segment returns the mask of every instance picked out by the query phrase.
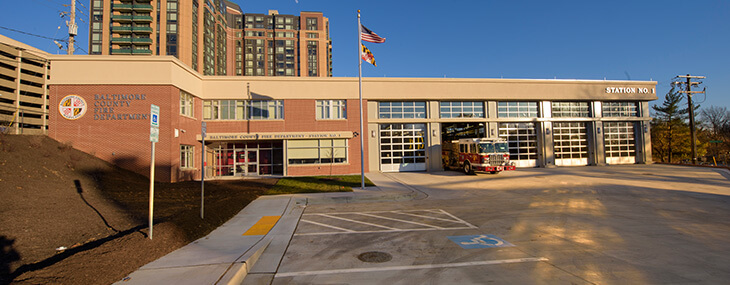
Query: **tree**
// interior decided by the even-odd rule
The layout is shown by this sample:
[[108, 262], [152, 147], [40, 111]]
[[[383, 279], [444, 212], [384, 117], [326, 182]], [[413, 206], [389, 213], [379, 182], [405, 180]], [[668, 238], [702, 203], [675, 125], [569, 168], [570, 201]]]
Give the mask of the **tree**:
[[675, 86], [673, 84], [669, 91], [665, 96], [665, 99], [661, 106], [657, 105], [651, 106], [655, 113], [652, 122], [652, 144], [654, 154], [659, 157], [662, 162], [676, 162], [676, 159], [680, 159], [687, 155], [688, 151], [691, 152], [689, 141], [690, 139], [689, 127], [686, 122], [688, 112], [688, 108], [682, 108], [682, 104], [683, 96], [675, 90]]
[[727, 124], [730, 120], [730, 111], [727, 110], [727, 107], [723, 107], [711, 106], [710, 108], [704, 109], [700, 112], [700, 117], [703, 123], [704, 123], [710, 128], [712, 135], [719, 135], [721, 130], [722, 126]]
[[[726, 107], [720, 107], [713, 106], [702, 110], [700, 114], [701, 119], [704, 125], [708, 127], [707, 141], [716, 141], [709, 143], [709, 154], [718, 159], [723, 161], [727, 161], [727, 156], [721, 154], [727, 154], [730, 149], [730, 131], [730, 111], [729, 112]], [[717, 141], [722, 141], [722, 143], [717, 143]]]

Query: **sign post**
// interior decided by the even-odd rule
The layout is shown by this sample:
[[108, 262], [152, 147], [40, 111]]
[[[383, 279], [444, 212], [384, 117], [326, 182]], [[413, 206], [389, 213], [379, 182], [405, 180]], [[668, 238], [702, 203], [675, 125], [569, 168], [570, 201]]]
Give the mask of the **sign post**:
[[155, 143], [159, 141], [159, 115], [160, 109], [158, 105], [151, 104], [150, 126], [151, 156], [150, 176], [149, 205], [149, 238], [152, 239], [153, 237], [153, 219], [154, 197], [154, 185], [155, 163]]
[[201, 149], [201, 219], [204, 219], [204, 189], [205, 167], [205, 148], [206, 126], [206, 122], [202, 120], [201, 125], [202, 146]]

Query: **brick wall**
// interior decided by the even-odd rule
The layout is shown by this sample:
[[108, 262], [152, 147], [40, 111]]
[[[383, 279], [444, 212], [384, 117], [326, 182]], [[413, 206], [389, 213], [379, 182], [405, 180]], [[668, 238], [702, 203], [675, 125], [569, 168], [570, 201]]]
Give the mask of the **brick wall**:
[[[149, 139], [150, 127], [150, 105], [154, 104], [160, 107], [160, 137], [156, 147], [156, 181], [169, 181], [174, 180], [172, 169], [178, 169], [179, 146], [176, 142], [184, 138], [173, 140], [174, 129], [181, 120], [179, 113], [179, 90], [172, 86], [116, 85], [64, 85], [51, 87], [50, 98], [50, 115], [48, 135], [58, 141], [71, 144], [76, 148], [122, 167], [144, 175], [149, 175], [151, 152], [151, 144]], [[61, 116], [58, 106], [61, 99], [68, 95], [78, 95], [86, 101], [87, 107], [85, 115], [75, 120], [69, 120]], [[126, 95], [126, 98], [114, 95]]]
[[[149, 140], [150, 124], [150, 103], [160, 107], [160, 137], [156, 147], [156, 167], [155, 178], [159, 181], [180, 181], [200, 178], [201, 144], [195, 137], [201, 133], [202, 100], [195, 97], [193, 117], [180, 115], [179, 89], [173, 86], [148, 85], [62, 85], [50, 87], [50, 103], [49, 136], [119, 166], [147, 176], [149, 172], [151, 153], [151, 144]], [[315, 100], [293, 99], [284, 101], [284, 120], [218, 121], [207, 121], [207, 133], [324, 132], [359, 132], [359, 113], [358, 100], [347, 100], [347, 120], [316, 120]], [[349, 150], [347, 163], [330, 165], [304, 165], [290, 166], [286, 172], [291, 176], [342, 174], [360, 173], [360, 137], [354, 137], [348, 140]], [[60, 115], [58, 104], [66, 95], [76, 95], [84, 99], [87, 106], [85, 115], [75, 120], [69, 120]], [[195, 169], [180, 170], [180, 145], [193, 145], [195, 149]]]

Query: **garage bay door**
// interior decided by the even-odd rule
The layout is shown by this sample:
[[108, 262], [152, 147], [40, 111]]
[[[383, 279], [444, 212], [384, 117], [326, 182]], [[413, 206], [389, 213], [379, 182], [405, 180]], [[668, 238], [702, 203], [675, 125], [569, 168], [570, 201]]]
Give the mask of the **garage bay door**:
[[411, 171], [426, 171], [425, 141], [426, 124], [380, 124], [380, 151], [381, 171], [386, 172]]

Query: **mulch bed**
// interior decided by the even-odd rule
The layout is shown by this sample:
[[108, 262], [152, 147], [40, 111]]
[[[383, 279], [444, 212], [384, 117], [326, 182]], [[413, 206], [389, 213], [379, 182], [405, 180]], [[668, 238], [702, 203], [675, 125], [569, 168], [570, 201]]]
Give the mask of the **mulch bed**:
[[149, 178], [119, 168], [44, 136], [28, 136], [0, 135], [0, 246], [0, 284], [108, 284], [119, 281], [138, 268], [170, 252], [206, 235], [229, 219], [276, 183], [278, 179], [267, 179], [205, 182], [205, 219], [200, 219], [200, 182], [155, 183], [155, 201], [153, 239], [148, 239], [148, 214]]

